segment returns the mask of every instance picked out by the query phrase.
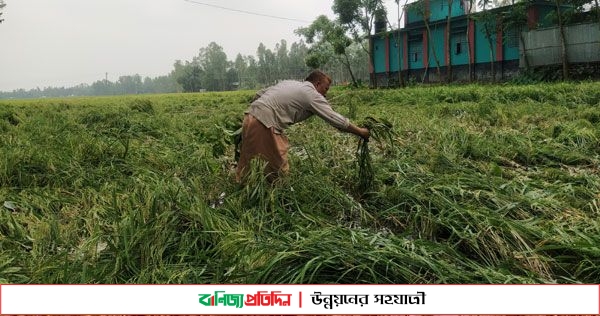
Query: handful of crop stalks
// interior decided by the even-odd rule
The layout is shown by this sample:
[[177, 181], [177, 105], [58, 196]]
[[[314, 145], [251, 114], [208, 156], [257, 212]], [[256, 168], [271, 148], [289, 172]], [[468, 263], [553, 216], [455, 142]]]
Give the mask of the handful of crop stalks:
[[[372, 165], [372, 160], [369, 148], [369, 141], [368, 141], [360, 137], [356, 153], [358, 165], [358, 191], [361, 195], [373, 190], [375, 174]], [[389, 142], [389, 144], [393, 146], [393, 139], [395, 135], [392, 124], [388, 121], [384, 119], [376, 119], [372, 117], [367, 117], [361, 125], [362, 126], [369, 129], [370, 133], [370, 139], [380, 142]]]
[[225, 152], [227, 147], [230, 145], [234, 145], [234, 162], [239, 160], [241, 144], [242, 132], [242, 121], [240, 118], [227, 122], [224, 124], [215, 124], [216, 129], [215, 132], [216, 135], [212, 137], [213, 147], [213, 156], [218, 157], [222, 156]]

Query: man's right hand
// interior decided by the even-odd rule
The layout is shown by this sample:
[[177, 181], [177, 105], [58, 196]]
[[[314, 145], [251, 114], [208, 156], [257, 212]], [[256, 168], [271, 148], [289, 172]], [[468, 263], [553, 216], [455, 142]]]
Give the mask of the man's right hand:
[[356, 135], [361, 137], [365, 140], [368, 141], [369, 137], [370, 137], [370, 133], [369, 129], [363, 127], [359, 127], [351, 123], [350, 123], [348, 127], [347, 132], [349, 132]]
[[368, 141], [370, 136], [370, 132], [369, 129], [365, 128], [360, 128], [361, 134], [360, 136], [366, 141]]

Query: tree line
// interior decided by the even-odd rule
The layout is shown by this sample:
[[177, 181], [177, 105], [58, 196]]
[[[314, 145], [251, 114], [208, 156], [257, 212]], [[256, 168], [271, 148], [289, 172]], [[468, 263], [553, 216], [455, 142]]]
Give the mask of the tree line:
[[[32, 98], [78, 96], [167, 93], [213, 91], [223, 91], [243, 89], [257, 89], [287, 79], [302, 80], [312, 68], [306, 61], [311, 59], [312, 50], [302, 41], [292, 43], [289, 47], [285, 40], [281, 40], [272, 50], [261, 43], [258, 47], [256, 56], [238, 54], [233, 61], [229, 59], [221, 46], [214, 42], [205, 47], [200, 49], [198, 54], [187, 61], [178, 60], [174, 62], [172, 70], [168, 74], [152, 78], [148, 77], [143, 77], [138, 74], [121, 76], [114, 81], [104, 79], [96, 81], [91, 84], [84, 83], [71, 87], [50, 87], [30, 89], [19, 89], [8, 92], [0, 92], [0, 99], [15, 98]], [[351, 78], [345, 68], [333, 55], [320, 51], [320, 63], [312, 66], [318, 66], [331, 74], [336, 83], [350, 82]], [[368, 82], [368, 70], [365, 63], [367, 54], [355, 48], [355, 54], [351, 56], [350, 61], [356, 69], [363, 68], [359, 73], [364, 83]]]
[[239, 54], [231, 61], [221, 46], [214, 42], [199, 50], [198, 54], [187, 61], [175, 60], [172, 71], [168, 74], [154, 78], [142, 77], [138, 74], [119, 77], [117, 81], [99, 80], [91, 84], [83, 83], [73, 87], [50, 87], [27, 90], [20, 89], [9, 92], [0, 92], [0, 98], [27, 98], [96, 95], [114, 95], [123, 94], [222, 91], [238, 89], [254, 89], [266, 86], [285, 79], [302, 80], [311, 69], [320, 68], [331, 75], [335, 84], [349, 84], [354, 85], [367, 84], [369, 80], [369, 67], [372, 63], [369, 58], [368, 39], [376, 12], [384, 12], [382, 0], [335, 0], [332, 9], [336, 15], [336, 19], [330, 20], [325, 16], [320, 16], [309, 26], [295, 31], [301, 40], [290, 45], [284, 40], [276, 44], [274, 49], [269, 49], [262, 43], [257, 47], [256, 56], [246, 56]]
[[[117, 81], [99, 80], [91, 84], [81, 84], [74, 87], [65, 88], [48, 87], [43, 89], [17, 90], [10, 92], [0, 92], [0, 98], [58, 97], [63, 96], [190, 92], [211, 91], [223, 91], [239, 89], [257, 89], [285, 79], [301, 80], [311, 69], [321, 68], [332, 76], [335, 84], [347, 83], [356, 86], [369, 82], [374, 55], [370, 53], [369, 36], [374, 34], [374, 26], [377, 22], [387, 24], [391, 29], [391, 24], [387, 19], [387, 12], [382, 0], [334, 0], [332, 7], [335, 17], [331, 19], [324, 15], [317, 17], [310, 25], [296, 30], [301, 40], [290, 45], [283, 39], [272, 50], [260, 43], [255, 56], [239, 54], [231, 61], [220, 45], [214, 42], [199, 50], [198, 54], [187, 61], [176, 60], [169, 74], [153, 78], [136, 75], [121, 76]], [[489, 7], [511, 4], [511, 10], [506, 14], [504, 23], [506, 27], [522, 28], [527, 22], [526, 6], [531, 0], [457, 0], [463, 2], [469, 9], [467, 14], [468, 18], [472, 17], [471, 9], [477, 5], [482, 8], [478, 18], [490, 20], [489, 26], [496, 23], [497, 17], [489, 14]], [[599, 0], [548, 0], [556, 5], [556, 16], [561, 30], [570, 18], [583, 11], [594, 12], [600, 22], [600, 13]], [[395, 0], [398, 6], [402, 3], [406, 6], [409, 0]], [[451, 30], [450, 21], [450, 12], [448, 12], [447, 30]], [[454, 0], [447, 0], [449, 9]], [[565, 51], [562, 60], [567, 60]], [[0, 0], [0, 10], [4, 1]], [[566, 6], [570, 10], [560, 10]], [[562, 35], [562, 43], [567, 42]]]

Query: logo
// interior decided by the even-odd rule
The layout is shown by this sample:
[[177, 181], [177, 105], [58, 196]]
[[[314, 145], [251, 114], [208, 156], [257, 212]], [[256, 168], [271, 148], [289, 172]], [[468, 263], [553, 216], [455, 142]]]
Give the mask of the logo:
[[223, 291], [215, 291], [214, 294], [198, 294], [199, 298], [199, 303], [204, 306], [233, 306], [237, 308], [241, 308], [245, 306], [290, 306], [290, 302], [292, 294], [285, 294], [280, 291], [259, 291], [255, 294], [228, 294]]

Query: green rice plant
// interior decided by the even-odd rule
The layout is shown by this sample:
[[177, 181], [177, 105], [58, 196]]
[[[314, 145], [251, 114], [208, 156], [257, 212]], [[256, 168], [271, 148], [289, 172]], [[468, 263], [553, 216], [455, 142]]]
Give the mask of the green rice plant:
[[[358, 166], [358, 192], [364, 194], [374, 189], [374, 184], [375, 174], [373, 169], [371, 156], [369, 146], [369, 141], [361, 138], [358, 143], [356, 154]], [[372, 117], [367, 117], [361, 125], [369, 130], [371, 139], [381, 142], [386, 142], [391, 146], [393, 146], [394, 136], [393, 125], [388, 121], [382, 119], [378, 120]]]
[[[219, 145], [213, 145], [213, 155], [215, 155], [215, 146], [217, 146], [217, 150], [221, 156], [224, 152], [226, 147], [233, 145], [233, 149], [234, 153], [233, 159], [237, 162], [239, 160], [241, 147], [242, 135], [242, 125], [243, 121], [241, 117], [235, 120], [231, 120], [227, 121], [224, 125], [216, 125], [221, 130], [222, 136], [217, 143]], [[215, 156], [219, 156], [218, 154]]]
[[356, 154], [358, 166], [358, 192], [366, 193], [373, 188], [375, 177], [374, 170], [373, 170], [371, 154], [370, 153], [368, 141], [360, 138]]
[[556, 141], [570, 147], [597, 147], [599, 138], [598, 133], [594, 127], [593, 124], [586, 120], [577, 120], [579, 121], [569, 122], [565, 124], [557, 125], [554, 127], [552, 135]]
[[2, 121], [13, 126], [17, 126], [21, 121], [21, 120], [16, 113], [9, 111], [2, 110], [4, 111], [0, 112], [0, 121]]
[[[597, 121], [594, 107], [598, 106], [598, 82], [518, 85], [417, 86], [394, 90], [352, 90], [357, 112], [388, 119], [394, 133], [391, 138], [373, 131], [368, 153], [373, 184], [363, 191], [357, 190], [357, 149], [354, 136], [335, 132], [320, 119], [309, 120], [290, 128], [290, 174], [271, 184], [257, 165], [246, 186], [235, 183], [229, 134], [255, 91], [110, 97], [2, 101], [0, 134], [0, 283], [472, 283], [598, 283], [599, 190]], [[212, 134], [225, 144], [223, 155], [213, 156]], [[350, 94], [333, 87], [331, 93], [345, 107]]]
[[140, 113], [154, 114], [154, 109], [152, 101], [147, 99], [136, 99], [130, 102], [130, 108], [135, 111], [142, 112]]
[[22, 267], [16, 266], [14, 264], [15, 258], [10, 256], [8, 253], [2, 253], [0, 256], [0, 284], [19, 283], [26, 283], [29, 279], [26, 274], [26, 271], [23, 271]]

